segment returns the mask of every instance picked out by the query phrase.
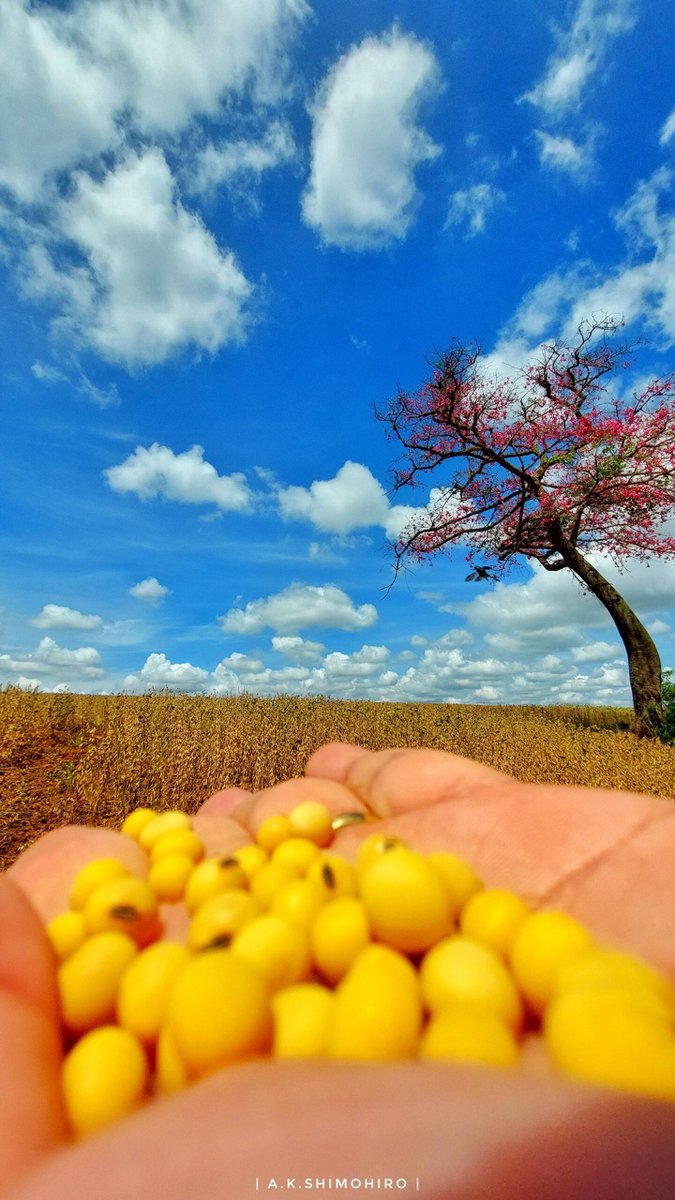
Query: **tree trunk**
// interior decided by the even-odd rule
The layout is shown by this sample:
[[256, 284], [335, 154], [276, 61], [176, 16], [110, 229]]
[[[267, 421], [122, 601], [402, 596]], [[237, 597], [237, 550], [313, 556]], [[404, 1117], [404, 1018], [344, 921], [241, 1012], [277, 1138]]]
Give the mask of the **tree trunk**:
[[631, 730], [640, 736], [657, 737], [662, 727], [664, 718], [662, 699], [662, 668], [658, 650], [648, 631], [618, 591], [582, 556], [565, 536], [557, 522], [552, 529], [552, 542], [567, 566], [601, 602], [612, 617], [626, 650], [634, 711]]

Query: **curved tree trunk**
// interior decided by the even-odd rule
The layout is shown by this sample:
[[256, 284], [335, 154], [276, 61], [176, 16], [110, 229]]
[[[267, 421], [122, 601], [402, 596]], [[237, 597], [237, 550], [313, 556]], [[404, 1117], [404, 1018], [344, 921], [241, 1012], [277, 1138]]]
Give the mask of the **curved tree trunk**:
[[566, 565], [601, 602], [612, 617], [626, 650], [634, 711], [631, 729], [640, 736], [657, 737], [661, 729], [664, 718], [662, 699], [662, 665], [656, 645], [645, 627], [618, 591], [582, 556], [565, 536], [557, 522], [552, 531], [552, 542]]

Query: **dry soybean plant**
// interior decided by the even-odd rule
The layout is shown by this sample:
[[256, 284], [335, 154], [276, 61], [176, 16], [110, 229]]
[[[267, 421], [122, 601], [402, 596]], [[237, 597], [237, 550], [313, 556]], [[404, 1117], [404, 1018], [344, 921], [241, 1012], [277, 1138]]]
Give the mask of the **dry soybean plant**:
[[675, 748], [636, 737], [626, 729], [631, 712], [619, 709], [395, 703], [285, 697], [263, 698], [249, 695], [221, 698], [165, 692], [136, 696], [47, 695], [8, 687], [0, 692], [0, 812], [4, 834], [0, 852], [5, 865], [40, 833], [67, 822], [118, 827], [130, 809], [147, 803], [158, 810], [177, 807], [192, 813], [209, 794], [227, 785], [256, 790], [301, 774], [311, 752], [329, 740], [350, 741], [374, 749], [396, 746], [437, 748], [473, 758], [528, 782], [573, 784], [632, 790], [675, 799]]

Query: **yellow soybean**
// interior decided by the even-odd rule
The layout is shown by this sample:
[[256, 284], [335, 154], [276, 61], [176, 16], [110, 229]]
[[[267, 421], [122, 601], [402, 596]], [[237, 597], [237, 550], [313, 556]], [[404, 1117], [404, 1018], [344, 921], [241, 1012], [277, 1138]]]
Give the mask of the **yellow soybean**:
[[303, 878], [293, 878], [284, 884], [273, 896], [268, 910], [281, 916], [305, 930], [309, 929], [318, 913], [326, 901], [324, 890], [314, 881]]
[[556, 975], [562, 964], [591, 948], [593, 940], [587, 929], [571, 916], [561, 911], [547, 910], [534, 913], [525, 920], [517, 931], [509, 952], [509, 962], [516, 981], [533, 1012], [540, 1015], [553, 993]]
[[46, 929], [47, 935], [58, 960], [62, 961], [75, 951], [85, 940], [87, 933], [84, 914], [80, 911], [69, 910], [59, 914], [48, 923]]
[[439, 871], [421, 855], [403, 847], [395, 847], [388, 852], [379, 855], [361, 876], [360, 894], [372, 931], [377, 938], [402, 951], [415, 953], [423, 951], [449, 932], [454, 914], [447, 886]]
[[517, 931], [530, 913], [528, 906], [520, 897], [511, 892], [502, 889], [490, 888], [477, 891], [463, 908], [459, 923], [462, 934], [485, 945], [503, 957], [507, 955]]
[[[359, 956], [336, 988], [327, 1041], [328, 1056], [339, 1059], [390, 1060], [415, 1057], [422, 1023], [422, 1005], [419, 987], [413, 986], [404, 969], [389, 963], [384, 970], [377, 968], [374, 959], [369, 960]], [[368, 947], [362, 954], [367, 955]]]
[[639, 1093], [663, 1100], [675, 1100], [675, 1038], [671, 1023], [660, 1019], [658, 1012], [650, 1011], [646, 1002], [655, 998], [626, 989], [622, 994], [608, 995], [607, 988], [586, 989], [579, 988], [560, 993], [547, 1008], [544, 1024], [545, 1041], [554, 1065], [577, 1079], [590, 1083]]
[[327, 845], [333, 840], [332, 815], [326, 806], [317, 801], [308, 800], [300, 803], [293, 808], [288, 815], [292, 835], [298, 836], [309, 839], [317, 845], [322, 847]]
[[57, 978], [62, 1021], [69, 1031], [80, 1033], [113, 1020], [119, 987], [123, 974], [137, 953], [137, 945], [133, 939], [117, 931], [109, 931], [89, 937], [58, 967]]
[[137, 841], [141, 832], [150, 821], [157, 815], [154, 809], [147, 807], [140, 807], [129, 813], [122, 823], [121, 832]]
[[113, 857], [106, 857], [89, 862], [78, 871], [73, 881], [70, 893], [69, 902], [71, 908], [77, 910], [83, 910], [91, 894], [105, 883], [117, 879], [130, 876], [130, 871], [123, 863]]
[[268, 817], [261, 824], [256, 833], [255, 838], [256, 843], [268, 852], [274, 851], [275, 847], [292, 835], [293, 831], [288, 816], [281, 814]]
[[260, 975], [247, 961], [228, 950], [214, 950], [191, 959], [175, 980], [168, 1005], [166, 1026], [176, 1051], [191, 1075], [201, 1076], [229, 1063], [264, 1052], [271, 1044], [272, 1020], [267, 987]]
[[141, 1044], [130, 1032], [117, 1026], [103, 1026], [86, 1034], [75, 1045], [66, 1056], [62, 1070], [63, 1093], [68, 1117], [73, 1130], [79, 1135], [88, 1134], [133, 1111], [142, 1103], [148, 1080], [148, 1064]]
[[233, 856], [241, 866], [247, 879], [250, 880], [252, 877], [268, 859], [268, 852], [263, 847], [255, 843], [251, 843], [241, 847], [234, 851]]
[[420, 965], [420, 983], [425, 1004], [433, 1012], [441, 1011], [446, 1004], [459, 1002], [487, 1010], [514, 1031], [520, 1028], [523, 1016], [522, 1005], [515, 983], [501, 959], [489, 948], [458, 934], [442, 940], [428, 950]]
[[153, 1042], [158, 1036], [163, 1022], [171, 988], [178, 973], [189, 959], [188, 950], [177, 942], [156, 942], [142, 951], [132, 960], [121, 978], [116, 1005], [117, 1022], [145, 1043]]
[[675, 1016], [675, 992], [666, 976], [650, 964], [636, 956], [608, 947], [598, 946], [580, 954], [562, 964], [556, 973], [554, 983], [554, 996], [564, 991], [579, 988], [626, 988], [653, 995], [662, 1000], [665, 1010]]
[[304, 875], [310, 865], [320, 852], [316, 843], [305, 837], [293, 836], [278, 845], [272, 852], [271, 861], [288, 865], [300, 875]]
[[206, 858], [195, 867], [185, 886], [184, 900], [189, 913], [194, 913], [203, 904], [214, 896], [231, 888], [244, 888], [247, 883], [246, 875], [241, 865], [234, 856], [228, 855], [218, 858]]
[[170, 810], [159, 814], [147, 822], [141, 830], [138, 836], [139, 843], [145, 850], [150, 851], [159, 838], [169, 832], [190, 829], [192, 824], [190, 817], [182, 811]]
[[368, 835], [360, 844], [357, 853], [357, 869], [360, 875], [382, 854], [386, 853], [395, 847], [400, 847], [406, 845], [401, 839], [393, 835], [378, 833]]
[[425, 1059], [440, 1060], [458, 1060], [500, 1067], [516, 1065], [519, 1057], [518, 1046], [513, 1036], [501, 1020], [488, 1010], [471, 1005], [451, 1004], [433, 1015], [423, 1034], [420, 1045], [420, 1056]]
[[261, 866], [248, 882], [251, 893], [256, 899], [262, 909], [268, 908], [276, 894], [290, 881], [298, 878], [296, 871], [287, 864], [275, 863], [270, 860]]
[[155, 1090], [160, 1093], [171, 1093], [186, 1087], [190, 1081], [186, 1065], [179, 1053], [172, 1034], [167, 1027], [162, 1027], [157, 1040], [155, 1056], [155, 1077], [154, 1082]]
[[162, 855], [150, 868], [148, 875], [148, 883], [160, 902], [175, 903], [183, 898], [187, 884], [195, 868], [194, 859], [188, 855], [180, 852], [175, 852]]
[[311, 971], [311, 961], [309, 939], [305, 931], [276, 914], [265, 913], [248, 922], [235, 936], [231, 945], [232, 954], [247, 961], [265, 982], [271, 992], [308, 979]]
[[237, 932], [260, 913], [260, 907], [254, 896], [244, 889], [230, 889], [217, 895], [202, 905], [193, 916], [188, 929], [187, 944], [191, 951], [198, 952], [208, 949], [228, 946]]
[[85, 923], [89, 934], [113, 930], [127, 934], [142, 947], [155, 940], [161, 931], [157, 897], [149, 883], [131, 876], [105, 882], [89, 896], [84, 909]]
[[188, 855], [195, 863], [204, 858], [204, 845], [201, 839], [190, 829], [178, 829], [164, 834], [157, 839], [152, 846], [150, 853], [150, 860], [152, 864], [165, 855], [177, 853]]
[[322, 850], [307, 870], [306, 877], [310, 882], [317, 884], [326, 900], [336, 899], [341, 896], [354, 896], [357, 891], [357, 876], [355, 868], [343, 858], [334, 853]]
[[329, 1025], [334, 1001], [333, 991], [317, 983], [306, 982], [293, 985], [276, 992], [271, 999], [274, 1022], [273, 1053], [276, 1058], [315, 1058], [325, 1055], [326, 1051]]
[[426, 858], [443, 876], [451, 896], [455, 912], [459, 911], [478, 892], [483, 888], [483, 882], [471, 864], [459, 856], [450, 852], [430, 852]]
[[323, 906], [317, 914], [310, 930], [310, 942], [313, 961], [321, 974], [330, 983], [335, 984], [343, 977], [357, 956], [370, 942], [370, 927], [363, 903], [355, 897], [341, 897]]

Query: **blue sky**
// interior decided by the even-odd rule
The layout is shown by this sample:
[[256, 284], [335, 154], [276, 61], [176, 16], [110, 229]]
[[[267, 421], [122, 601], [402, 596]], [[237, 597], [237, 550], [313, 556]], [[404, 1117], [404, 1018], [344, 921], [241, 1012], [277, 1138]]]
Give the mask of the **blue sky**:
[[[624, 316], [630, 333], [650, 339], [635, 362], [634, 385], [672, 370], [675, 335], [675, 91], [672, 68], [675, 22], [672, 0], [520, 0], [309, 3], [303, 0], [85, 0], [55, 3], [0, 0], [0, 302], [2, 306], [2, 399], [0, 681], [52, 691], [133, 692], [165, 686], [218, 695], [243, 691], [377, 699], [496, 703], [629, 703], [625, 656], [612, 622], [567, 572], [550, 574], [526, 564], [500, 584], [467, 583], [463, 549], [403, 574], [391, 590], [392, 540], [425, 494], [391, 495], [394, 450], [372, 411], [397, 391], [423, 383], [430, 357], [456, 339], [480, 342], [494, 369], [519, 367], [548, 338], [567, 335], [592, 311]], [[652, 631], [666, 667], [674, 665], [675, 563], [628, 563], [624, 572], [595, 556]]]

